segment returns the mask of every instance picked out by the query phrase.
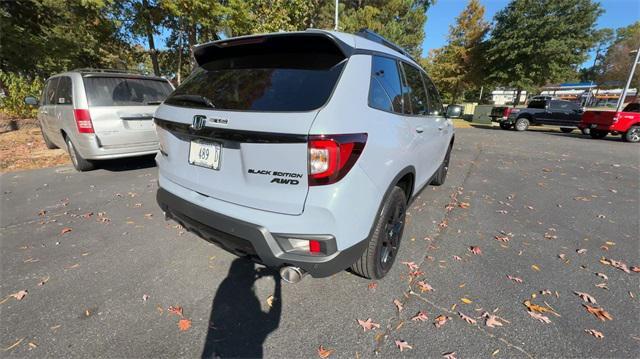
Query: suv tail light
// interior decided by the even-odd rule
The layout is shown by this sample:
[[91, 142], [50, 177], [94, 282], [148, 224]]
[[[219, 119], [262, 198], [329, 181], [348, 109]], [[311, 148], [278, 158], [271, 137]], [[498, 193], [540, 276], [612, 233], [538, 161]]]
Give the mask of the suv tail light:
[[308, 148], [309, 164], [309, 186], [333, 184], [343, 178], [353, 166], [362, 152], [365, 146], [367, 138], [367, 133], [360, 133], [358, 134], [322, 135], [313, 135], [309, 136]]
[[74, 109], [74, 116], [77, 127], [79, 133], [94, 133], [94, 129], [92, 123], [89, 111], [88, 109]]

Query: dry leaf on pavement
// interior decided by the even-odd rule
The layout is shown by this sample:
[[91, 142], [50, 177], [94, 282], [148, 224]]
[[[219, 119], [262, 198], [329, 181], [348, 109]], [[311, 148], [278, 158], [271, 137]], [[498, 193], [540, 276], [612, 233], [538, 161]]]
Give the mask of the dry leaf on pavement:
[[397, 299], [394, 299], [393, 304], [394, 302], [394, 304], [397, 308], [400, 313], [403, 309], [403, 306], [401, 302]]
[[69, 227], [66, 227], [61, 230], [60, 235], [63, 235], [72, 231], [73, 229]]
[[542, 315], [542, 314], [531, 311], [527, 311], [527, 312], [531, 317], [540, 321], [540, 322], [547, 323], [547, 324], [552, 322], [550, 320], [547, 316]]
[[28, 291], [26, 290], [21, 290], [17, 292], [10, 295], [11, 296], [15, 298], [15, 299], [19, 301], [23, 299], [28, 293]]
[[460, 312], [458, 312], [458, 315], [465, 321], [470, 324], [476, 324], [477, 322], [476, 320]]
[[603, 333], [598, 331], [594, 329], [585, 329], [585, 333], [586, 332], [590, 334], [599, 339], [605, 338], [604, 337]]
[[445, 325], [451, 318], [447, 316], [441, 315], [439, 315], [439, 316], [435, 318], [434, 323], [435, 327], [438, 328], [439, 328]]
[[507, 278], [517, 283], [523, 283], [523, 280], [521, 278], [509, 275], [507, 275]]
[[479, 247], [475, 246], [470, 246], [469, 249], [474, 255], [481, 255], [482, 253], [481, 249]]
[[182, 318], [178, 323], [178, 326], [180, 331], [184, 331], [188, 330], [191, 326], [191, 320]]
[[410, 271], [415, 271], [419, 269], [419, 266], [417, 265], [413, 262], [403, 262], [401, 263], [407, 265]]
[[332, 355], [334, 352], [334, 350], [332, 349], [325, 349], [321, 344], [317, 349], [318, 356], [323, 359], [325, 359]]
[[418, 286], [421, 292], [427, 292], [432, 291], [434, 290], [432, 286], [427, 283], [423, 281], [419, 281], [415, 283], [418, 285]]
[[583, 305], [589, 313], [593, 314], [599, 319], [602, 321], [611, 320], [613, 320], [613, 317], [606, 311], [603, 308], [599, 307], [594, 307], [584, 304]]
[[482, 316], [483, 317], [485, 318], [485, 325], [491, 328], [495, 328], [497, 326], [503, 326], [503, 324], [498, 316], [491, 314], [487, 312], [484, 312]]
[[426, 321], [428, 320], [428, 316], [426, 312], [422, 311], [421, 311], [411, 318], [412, 321]]
[[375, 328], [378, 329], [380, 328], [380, 324], [374, 323], [371, 318], [369, 318], [365, 321], [358, 319], [357, 320], [358, 324], [361, 326], [362, 326], [364, 332], [368, 331], [366, 330], [371, 330]]
[[183, 308], [179, 306], [171, 306], [168, 308], [168, 312], [172, 314], [175, 314], [181, 317], [183, 316]]
[[456, 352], [447, 352], [442, 354], [444, 359], [457, 359], [456, 354]]
[[399, 348], [401, 352], [405, 349], [413, 349], [406, 341], [402, 340], [395, 340], [395, 345]]
[[464, 297], [460, 299], [463, 303], [467, 304], [471, 304], [473, 301], [467, 298]]
[[594, 304], [598, 304], [597, 303], [596, 299], [587, 293], [574, 291], [574, 295], [575, 294], [581, 298], [584, 301], [588, 303]]

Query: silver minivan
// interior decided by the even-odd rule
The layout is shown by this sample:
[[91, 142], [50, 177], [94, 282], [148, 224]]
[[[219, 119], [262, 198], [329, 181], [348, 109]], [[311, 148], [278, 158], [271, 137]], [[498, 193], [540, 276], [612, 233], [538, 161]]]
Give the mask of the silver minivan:
[[81, 69], [51, 76], [46, 82], [40, 100], [30, 96], [24, 100], [30, 105], [39, 105], [38, 120], [47, 148], [66, 148], [75, 168], [80, 171], [93, 170], [96, 160], [138, 156], [157, 153], [158, 141], [153, 120], [153, 115], [158, 105], [173, 91], [173, 87], [169, 81], [163, 78], [110, 70]]

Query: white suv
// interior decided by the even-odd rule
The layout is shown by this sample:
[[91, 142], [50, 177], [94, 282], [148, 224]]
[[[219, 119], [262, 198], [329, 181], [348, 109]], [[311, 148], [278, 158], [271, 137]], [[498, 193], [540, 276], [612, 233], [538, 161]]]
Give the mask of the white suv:
[[196, 48], [194, 54], [199, 66], [189, 78], [170, 95], [154, 114], [160, 143], [158, 202], [169, 218], [175, 219], [187, 229], [231, 252], [279, 269], [284, 281], [296, 282], [308, 273], [315, 277], [324, 277], [348, 268], [367, 278], [382, 278], [391, 267], [397, 255], [404, 227], [406, 208], [411, 199], [427, 184], [441, 185], [445, 180], [454, 136], [453, 124], [446, 117], [436, 88], [421, 67], [402, 50], [376, 34], [366, 31], [354, 35], [320, 30], [308, 30], [303, 32], [281, 33], [234, 38], [205, 44]]

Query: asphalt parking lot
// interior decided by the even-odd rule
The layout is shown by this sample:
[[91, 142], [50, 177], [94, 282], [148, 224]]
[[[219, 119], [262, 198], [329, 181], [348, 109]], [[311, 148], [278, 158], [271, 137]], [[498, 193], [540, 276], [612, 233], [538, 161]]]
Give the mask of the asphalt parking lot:
[[[576, 134], [567, 135], [556, 132], [518, 132], [475, 128], [458, 130], [449, 177], [444, 187], [427, 187], [412, 204], [399, 259], [387, 278], [372, 282], [345, 271], [326, 279], [306, 278], [297, 285], [283, 283], [272, 273], [237, 258], [165, 221], [155, 202], [156, 174], [152, 159], [135, 160], [82, 174], [66, 167], [12, 173], [1, 175], [1, 213], [0, 350], [8, 357], [239, 357], [318, 357], [318, 347], [333, 351], [333, 357], [440, 357], [453, 351], [458, 358], [477, 357], [636, 357], [640, 350], [640, 275], [630, 268], [640, 266], [639, 147], [616, 140], [591, 140]], [[365, 332], [356, 320], [370, 319], [381, 326]], [[399, 351], [395, 341], [404, 341], [412, 348]], [[420, 310], [429, 318], [424, 321], [412, 320]], [[23, 290], [28, 292], [20, 301], [11, 295]], [[433, 288], [422, 292], [419, 280]]]

